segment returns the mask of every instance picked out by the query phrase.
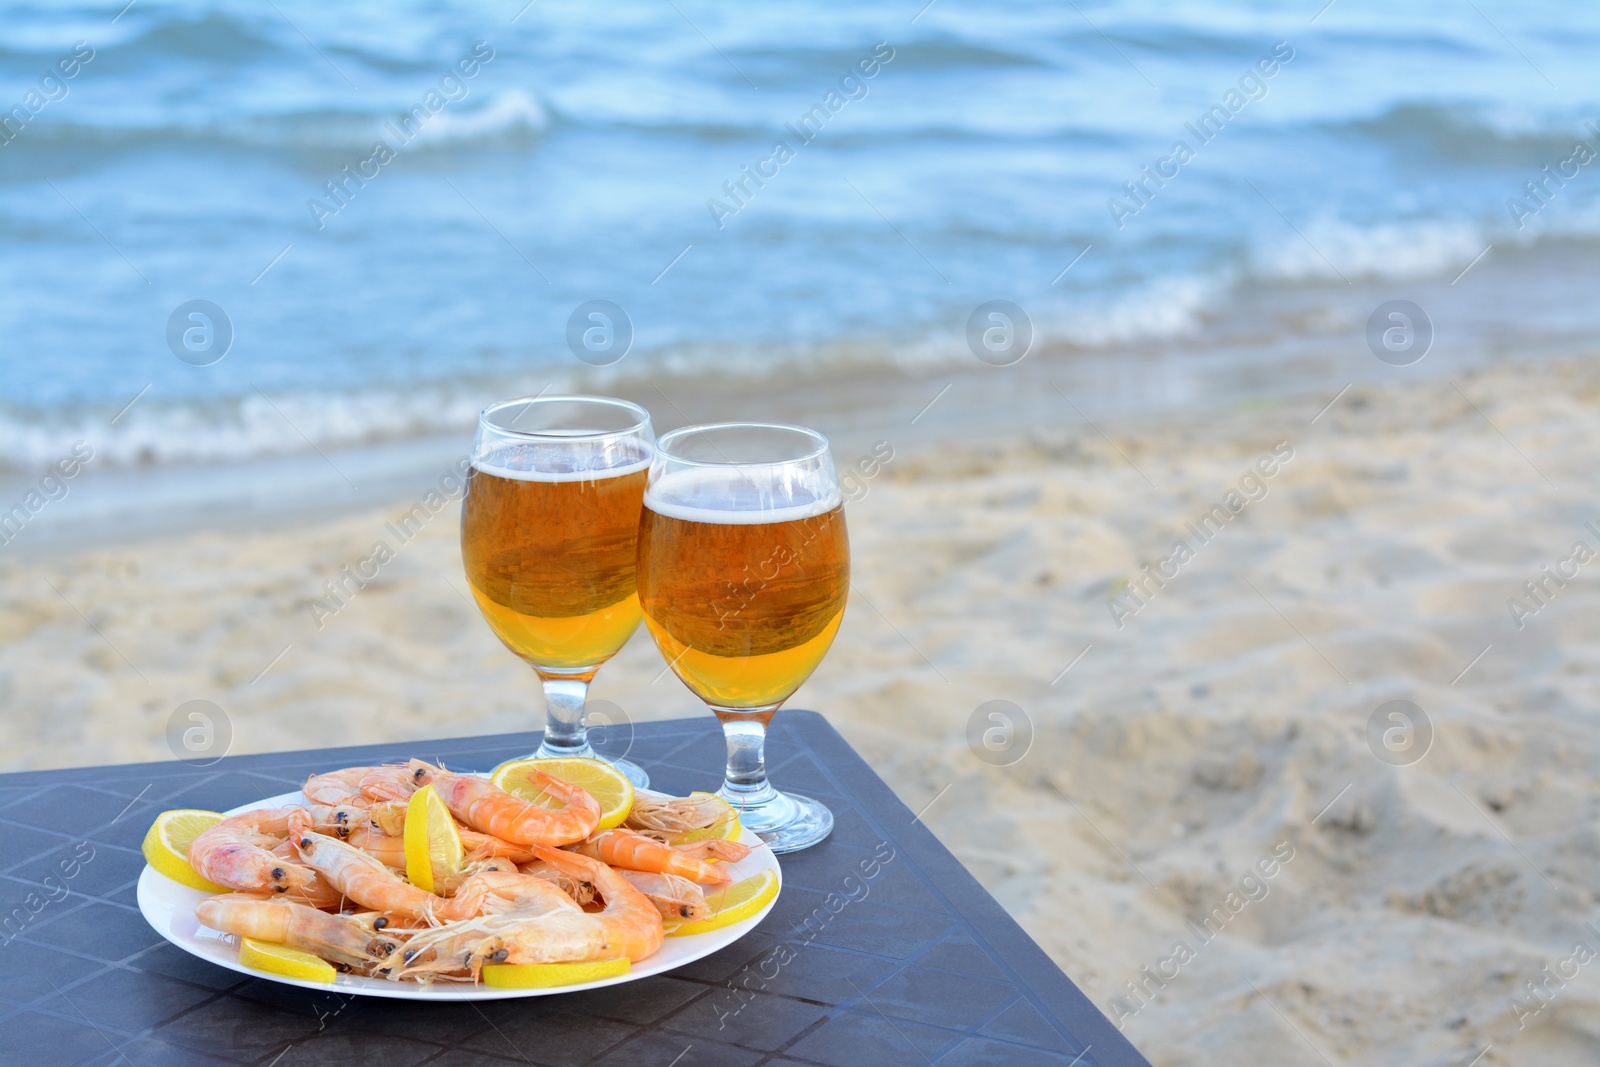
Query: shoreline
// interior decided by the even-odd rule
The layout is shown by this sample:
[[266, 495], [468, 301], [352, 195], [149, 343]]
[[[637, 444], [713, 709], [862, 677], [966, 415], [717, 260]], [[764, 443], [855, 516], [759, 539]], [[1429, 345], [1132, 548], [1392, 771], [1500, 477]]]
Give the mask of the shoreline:
[[[1012, 439], [1020, 427], [1087, 428], [1110, 420], [1135, 426], [1169, 417], [1222, 419], [1239, 406], [1295, 404], [1321, 393], [1326, 404], [1342, 387], [1425, 381], [1524, 359], [1541, 366], [1587, 350], [1589, 342], [1558, 328], [1513, 348], [1503, 340], [1503, 323], [1483, 303], [1515, 267], [1482, 263], [1459, 290], [1439, 280], [1408, 285], [1371, 281], [1334, 294], [1322, 288], [1241, 294], [1226, 314], [1204, 322], [1194, 333], [1107, 349], [1082, 349], [1043, 338], [1014, 366], [987, 366], [965, 351], [925, 366], [831, 365], [810, 373], [780, 367], [767, 379], [665, 371], [648, 378], [584, 378], [563, 367], [531, 367], [504, 395], [534, 394], [571, 376], [579, 391], [600, 392], [634, 401], [650, 410], [658, 433], [695, 421], [760, 420], [810, 424], [830, 437], [840, 468], [883, 441], [905, 453], [949, 443], [996, 444]], [[281, 529], [422, 497], [471, 446], [470, 421], [453, 431], [227, 462], [113, 466], [89, 462], [60, 501], [49, 501], [9, 543], [0, 543], [0, 559], [40, 558], [90, 548], [147, 541], [198, 528], [236, 532]], [[1373, 307], [1400, 292], [1421, 303], [1440, 324], [1429, 355], [1410, 367], [1385, 366], [1368, 351], [1362, 325]], [[0, 514], [21, 502], [39, 479], [39, 469], [0, 471]], [[69, 452], [76, 441], [62, 437], [60, 452]], [[1533, 294], [1548, 305], [1556, 294]]]

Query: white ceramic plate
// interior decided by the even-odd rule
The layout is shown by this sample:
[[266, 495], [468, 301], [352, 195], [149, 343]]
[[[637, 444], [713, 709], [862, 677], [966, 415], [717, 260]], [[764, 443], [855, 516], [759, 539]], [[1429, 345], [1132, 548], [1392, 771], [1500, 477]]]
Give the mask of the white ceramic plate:
[[[143, 916], [158, 933], [177, 947], [208, 961], [243, 974], [292, 986], [352, 994], [430, 1001], [488, 1000], [559, 994], [626, 983], [669, 971], [708, 955], [739, 940], [761, 922], [776, 903], [776, 897], [756, 916], [725, 928], [702, 934], [666, 938], [662, 950], [634, 965], [627, 974], [584, 983], [545, 989], [495, 989], [463, 982], [438, 982], [428, 985], [408, 981], [400, 982], [340, 974], [331, 984], [284, 977], [247, 968], [239, 963], [237, 943], [232, 937], [199, 925], [195, 917], [196, 905], [209, 894], [181, 885], [146, 865], [137, 886], [137, 900]], [[725, 865], [737, 881], [770, 869], [783, 880], [775, 855], [752, 833], [745, 829], [742, 840], [753, 847], [751, 853], [740, 863]], [[225, 813], [231, 815], [266, 807], [292, 806], [307, 803], [298, 790], [239, 807]]]

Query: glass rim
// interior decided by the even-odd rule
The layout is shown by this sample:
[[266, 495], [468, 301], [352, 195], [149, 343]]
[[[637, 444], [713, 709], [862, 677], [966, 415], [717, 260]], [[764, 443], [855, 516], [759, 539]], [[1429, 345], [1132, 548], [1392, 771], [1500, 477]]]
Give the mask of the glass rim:
[[[541, 394], [498, 401], [481, 409], [478, 419], [479, 428], [510, 436], [534, 439], [571, 441], [576, 440], [591, 440], [636, 434], [652, 425], [649, 412], [640, 405], [620, 398], [586, 394]], [[559, 402], [582, 402], [629, 411], [636, 417], [631, 425], [614, 429], [587, 431], [555, 431], [517, 428], [490, 421], [494, 414], [514, 405], [550, 404]]]
[[[792, 424], [765, 422], [736, 422], [695, 424], [677, 428], [659, 436], [655, 443], [656, 453], [676, 464], [701, 467], [767, 467], [806, 462], [827, 455], [831, 447], [828, 438], [816, 430]], [[693, 433], [736, 429], [777, 430], [791, 432], [811, 439], [815, 446], [808, 452], [781, 459], [744, 461], [724, 460], [697, 460], [675, 454], [670, 450], [672, 444], [678, 439]]]

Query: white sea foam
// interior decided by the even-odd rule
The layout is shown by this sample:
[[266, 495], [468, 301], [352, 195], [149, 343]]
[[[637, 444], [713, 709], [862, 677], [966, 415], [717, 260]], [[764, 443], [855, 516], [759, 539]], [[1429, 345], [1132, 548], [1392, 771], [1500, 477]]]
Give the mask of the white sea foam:
[[1100, 299], [1074, 310], [1074, 314], [1035, 324], [1044, 328], [1048, 336], [1056, 336], [1082, 347], [1102, 348], [1135, 341], [1177, 337], [1192, 334], [1201, 326], [1205, 312], [1216, 307], [1227, 291], [1229, 279], [1220, 270], [1217, 275], [1207, 278], [1192, 276], [1157, 277], [1111, 300]]
[[415, 144], [430, 144], [488, 139], [498, 135], [517, 132], [541, 133], [550, 125], [549, 114], [536, 98], [520, 90], [513, 90], [495, 95], [485, 106], [474, 110], [446, 109], [431, 117], [418, 133]]
[[1253, 254], [1254, 273], [1270, 279], [1291, 281], [1376, 279], [1406, 280], [1452, 273], [1463, 268], [1491, 242], [1476, 225], [1463, 221], [1419, 221], [1362, 226], [1338, 220], [1322, 219], [1302, 226], [1303, 238], [1292, 233], [1275, 233], [1271, 244], [1259, 243]]
[[0, 412], [0, 456], [6, 466], [25, 469], [55, 460], [66, 443], [83, 438], [95, 448], [97, 462], [112, 466], [190, 462], [225, 462], [308, 451], [308, 441], [316, 448], [339, 448], [442, 432], [471, 433], [482, 399], [446, 388], [420, 388], [408, 391], [274, 395], [270, 402], [255, 393], [241, 398], [165, 403], [148, 395], [108, 425], [115, 408], [88, 410], [70, 418], [50, 420], [27, 419]]

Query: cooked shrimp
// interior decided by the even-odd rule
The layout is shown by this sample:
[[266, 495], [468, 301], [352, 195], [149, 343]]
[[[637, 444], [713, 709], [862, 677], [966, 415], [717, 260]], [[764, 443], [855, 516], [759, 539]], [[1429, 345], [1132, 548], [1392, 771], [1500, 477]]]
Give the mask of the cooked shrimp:
[[541, 860], [536, 859], [531, 862], [520, 865], [520, 870], [525, 874], [548, 881], [556, 885], [579, 905], [587, 905], [593, 901], [595, 894], [595, 888], [592, 882], [580, 880], [558, 870]]
[[[536, 845], [532, 849], [541, 860], [572, 878], [593, 884], [604, 905], [600, 913], [577, 912], [599, 923], [604, 936], [593, 955], [578, 958], [605, 959], [623, 955], [635, 963], [661, 948], [664, 934], [659, 911], [619, 873], [606, 864], [568, 851]], [[536, 962], [516, 959], [518, 952], [513, 950], [510, 962]]]
[[699, 886], [685, 878], [670, 874], [624, 870], [617, 871], [620, 875], [649, 899], [667, 920], [697, 921], [710, 917], [712, 910]]
[[[286, 891], [277, 899], [285, 899], [320, 909], [338, 911], [347, 898], [313, 870], [311, 881], [302, 887]], [[298, 854], [289, 840], [285, 839], [269, 851], [274, 855], [292, 863], [297, 863]]]
[[360, 778], [359, 787], [362, 795], [373, 801], [393, 801], [406, 800], [427, 781], [426, 770], [430, 766], [420, 761], [412, 761], [411, 764], [392, 764], [366, 769], [367, 773]]
[[537, 963], [626, 958], [636, 962], [659, 950], [665, 936], [660, 913], [649, 900], [606, 864], [562, 850], [534, 845], [533, 849], [546, 863], [572, 877], [593, 882], [606, 904], [599, 913], [583, 912], [562, 895], [538, 906], [448, 924], [413, 937], [403, 956], [406, 966], [393, 977], [447, 976], [476, 979], [483, 962]]
[[[492, 835], [463, 827], [457, 824], [464, 849], [470, 859], [504, 858], [520, 864], [531, 861], [533, 856], [526, 846], [503, 840]], [[375, 802], [369, 810], [371, 825], [390, 837], [403, 838], [407, 806], [404, 802]]]
[[348, 967], [363, 968], [387, 958], [399, 945], [399, 940], [376, 932], [373, 916], [332, 915], [287, 900], [242, 893], [230, 893], [206, 898], [197, 906], [196, 917], [203, 925], [223, 932], [287, 945]]
[[408, 802], [404, 800], [382, 801], [373, 801], [368, 798], [370, 806], [366, 809], [372, 824], [391, 836], [402, 836]]
[[313, 871], [276, 855], [272, 851], [287, 835], [290, 812], [304, 809], [259, 809], [227, 818], [199, 834], [191, 843], [187, 857], [194, 870], [209, 881], [238, 890], [286, 892], [303, 890], [312, 882]]
[[673, 851], [682, 856], [698, 860], [718, 860], [732, 862], [737, 862], [749, 855], [752, 847], [739, 841], [714, 838], [680, 844], [668, 845]]
[[497, 914], [506, 912], [535, 910], [542, 912], [563, 907], [568, 903], [577, 904], [554, 881], [519, 872], [513, 864], [507, 869], [496, 869], [495, 864], [502, 861], [491, 861], [488, 865], [466, 878], [457, 891], [457, 897], [474, 900], [478, 914]]
[[441, 897], [404, 882], [377, 858], [346, 842], [312, 831], [307, 813], [300, 812], [289, 817], [289, 834], [303, 863], [323, 875], [333, 887], [363, 907], [412, 920], [443, 921], [468, 917], [473, 914], [472, 901]]
[[674, 874], [700, 884], [709, 885], [723, 884], [733, 880], [726, 871], [708, 862], [683, 853], [648, 836], [624, 829], [611, 829], [598, 834], [582, 842], [576, 850], [581, 854], [617, 867], [637, 871]]
[[461, 829], [460, 834], [465, 851], [470, 858], [477, 859], [495, 858], [508, 860], [514, 864], [528, 863], [534, 860], [533, 854], [526, 845], [516, 844], [491, 835], [468, 829]]
[[319, 804], [332, 805], [348, 804], [363, 807], [371, 802], [360, 791], [359, 786], [362, 778], [368, 773], [379, 769], [372, 767], [353, 767], [310, 776], [301, 791], [309, 801]]
[[528, 778], [543, 790], [566, 804], [563, 809], [547, 809], [520, 798], [479, 777], [452, 773], [415, 759], [409, 765], [417, 782], [431, 784], [454, 816], [473, 829], [516, 845], [565, 845], [582, 841], [594, 832], [602, 813], [599, 803], [584, 790], [537, 771], [529, 771]]
[[633, 804], [624, 823], [630, 829], [675, 834], [710, 826], [727, 813], [729, 806], [715, 796], [704, 794], [686, 797], [676, 797], [647, 790], [636, 790]]
[[355, 830], [345, 839], [347, 843], [381, 862], [384, 866], [403, 871], [406, 866], [403, 836], [391, 835], [371, 824]]
[[310, 817], [312, 827], [319, 832], [331, 834], [342, 839], [347, 839], [351, 833], [369, 823], [368, 810], [358, 805], [346, 804], [333, 805], [311, 804], [304, 807]]

